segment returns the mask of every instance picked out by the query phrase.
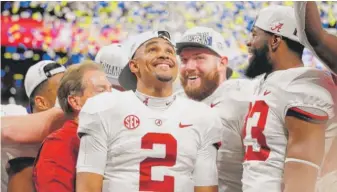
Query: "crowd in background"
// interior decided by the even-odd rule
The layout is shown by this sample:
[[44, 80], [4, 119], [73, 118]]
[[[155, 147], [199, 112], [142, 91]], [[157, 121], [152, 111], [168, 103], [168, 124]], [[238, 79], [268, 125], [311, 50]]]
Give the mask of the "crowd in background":
[[[22, 1], [20, 2], [1, 2], [1, 82], [2, 103], [16, 103], [25, 105], [28, 101], [25, 96], [23, 87], [24, 75], [30, 66], [38, 61], [51, 59], [65, 65], [77, 63], [86, 58], [93, 59], [100, 47], [116, 42], [122, 42], [127, 36], [132, 35], [151, 29], [165, 29], [173, 34], [173, 40], [178, 39], [185, 30], [199, 25], [213, 28], [222, 33], [231, 52], [230, 65], [235, 71], [232, 78], [244, 78], [243, 71], [247, 63], [247, 54], [246, 42], [256, 14], [258, 10], [271, 4], [293, 5], [292, 1], [278, 2], [119, 2], [115, 1], [111, 2], [50, 2]], [[337, 31], [336, 19], [337, 11], [337, 4], [332, 2], [319, 2], [323, 26], [333, 33]], [[303, 55], [303, 60], [306, 65], [324, 69], [323, 65], [306, 50]]]
[[[135, 186], [141, 191], [154, 191], [154, 187], [168, 187], [173, 191], [181, 188], [187, 170], [187, 179], [193, 173], [194, 184], [188, 183], [193, 191], [206, 187], [205, 191], [215, 191], [219, 179], [219, 189], [227, 188], [233, 180], [238, 191], [264, 190], [267, 185], [272, 191], [300, 186], [301, 190], [330, 187], [336, 180], [335, 169], [336, 125], [333, 113], [335, 78], [311, 68], [297, 68], [303, 58], [305, 65], [328, 71], [307, 49], [302, 56], [303, 45], [310, 47], [301, 38], [302, 32], [300, 24], [294, 22], [296, 17], [289, 17], [294, 11], [291, 7], [274, 7], [269, 4], [293, 5], [293, 2], [172, 2], [3, 2], [1, 6], [2, 34], [1, 64], [2, 108], [8, 103], [16, 103], [14, 111], [18, 108], [23, 112], [21, 116], [2, 117], [2, 173], [8, 173], [2, 179], [2, 190], [17, 191], [17, 187], [24, 191], [60, 191], [54, 184], [77, 191], [92, 188], [115, 191], [131, 191]], [[337, 33], [336, 15], [337, 5], [331, 2], [320, 2], [321, 15], [315, 14], [317, 25], [305, 27], [317, 29], [319, 37], [313, 49], [331, 70], [336, 72], [334, 40], [320, 28], [319, 16], [323, 26], [331, 33]], [[165, 161], [174, 159], [174, 164], [166, 167], [180, 166], [183, 158], [197, 158], [194, 162], [177, 172], [177, 182], [155, 186], [150, 185], [153, 181], [150, 161], [157, 163], [158, 159], [143, 153], [143, 143], [166, 144]], [[140, 124], [140, 116], [142, 120], [142, 127], [152, 126], [153, 122], [168, 134], [149, 129], [138, 144], [130, 144], [137, 135], [110, 134], [119, 132], [120, 121], [122, 130], [135, 130]], [[176, 87], [171, 80], [180, 75], [176, 82], [181, 90], [176, 93], [211, 106], [204, 110], [198, 108], [199, 103], [171, 94]], [[132, 172], [133, 185], [105, 172], [121, 166], [124, 171], [111, 171], [114, 176]], [[186, 115], [167, 116], [166, 124], [162, 124], [161, 115], [169, 108]], [[197, 136], [188, 138], [182, 134], [186, 127], [196, 128]], [[160, 143], [167, 140], [177, 144], [180, 137], [186, 145], [183, 150], [170, 142]], [[124, 159], [125, 154], [138, 154], [135, 162]], [[171, 129], [170, 120], [180, 122], [178, 131]], [[117, 145], [112, 140], [127, 141], [118, 145], [128, 147], [109, 150]], [[127, 92], [110, 91], [115, 87], [136, 92]], [[148, 114], [147, 108], [155, 110], [160, 100], [160, 110]], [[152, 87], [160, 92], [153, 94], [144, 94]], [[310, 166], [320, 171], [306, 172], [305, 166]], [[230, 78], [245, 78], [244, 73], [253, 81], [245, 79], [226, 80]], [[110, 166], [109, 160], [122, 163]], [[2, 114], [9, 115], [12, 111], [2, 110]], [[139, 112], [136, 103], [144, 104]], [[180, 155], [181, 151], [185, 153], [196, 152], [190, 155]], [[187, 116], [190, 124], [182, 123]], [[294, 169], [293, 162], [302, 164]], [[285, 131], [275, 137], [275, 131]], [[169, 97], [163, 97], [165, 92], [170, 92]], [[262, 78], [257, 77], [264, 73], [269, 74]], [[219, 110], [217, 115], [209, 110]], [[96, 64], [102, 64], [105, 71]], [[303, 10], [295, 9], [295, 14]], [[255, 178], [256, 173], [264, 173]], [[29, 96], [29, 108], [26, 102]], [[23, 106], [27, 107], [29, 116]], [[168, 152], [172, 148], [176, 152]], [[157, 31], [143, 33], [149, 30]]]

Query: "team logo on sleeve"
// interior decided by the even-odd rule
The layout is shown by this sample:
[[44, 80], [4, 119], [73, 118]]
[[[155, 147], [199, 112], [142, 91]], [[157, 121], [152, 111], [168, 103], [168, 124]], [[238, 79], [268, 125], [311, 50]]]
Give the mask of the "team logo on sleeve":
[[158, 119], [157, 120], [156, 118], [155, 123], [157, 126], [161, 126], [162, 124], [162, 120]]
[[124, 125], [126, 128], [131, 130], [136, 128], [140, 125], [140, 121], [138, 117], [134, 115], [127, 115], [129, 116], [125, 117], [124, 121]]

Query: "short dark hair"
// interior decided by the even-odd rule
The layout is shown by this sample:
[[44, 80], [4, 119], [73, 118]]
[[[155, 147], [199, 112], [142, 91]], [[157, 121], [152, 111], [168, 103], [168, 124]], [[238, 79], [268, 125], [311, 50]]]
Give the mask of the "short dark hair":
[[227, 79], [231, 78], [231, 77], [233, 74], [233, 70], [229, 67], [227, 67], [226, 74]]
[[88, 60], [84, 61], [77, 65], [73, 65], [68, 68], [61, 80], [57, 95], [60, 106], [65, 114], [68, 115], [73, 115], [74, 110], [68, 102], [68, 96], [73, 95], [82, 95], [85, 88], [85, 86], [83, 83], [83, 76], [86, 71], [93, 70], [98, 70], [103, 71], [103, 70], [100, 65], [99, 65], [92, 61]]
[[60, 64], [56, 62], [52, 62], [52, 63], [47, 64], [43, 69], [44, 72], [48, 78], [35, 87], [31, 94], [30, 93], [29, 101], [29, 105], [32, 111], [35, 106], [35, 97], [39, 94], [40, 94], [43, 89], [44, 91], [44, 89], [48, 82], [49, 78], [51, 78], [53, 75], [50, 74], [50, 71], [57, 68], [61, 67], [61, 65]]
[[301, 43], [297, 42], [285, 37], [282, 37], [286, 44], [289, 49], [294, 52], [300, 57], [302, 57], [303, 51], [304, 51], [304, 47]]
[[[284, 40], [287, 46], [291, 51], [295, 53], [300, 57], [302, 57], [303, 52], [304, 50], [304, 46], [300, 43], [283, 36], [282, 35], [282, 40]], [[279, 36], [281, 36], [268, 31], [263, 31], [266, 33], [272, 36], [274, 35]]]
[[47, 80], [45, 80], [41, 83], [34, 89], [29, 98], [29, 107], [30, 105], [32, 112], [33, 110], [33, 109], [35, 106], [35, 97], [40, 94], [42, 90], [43, 90], [47, 83]]

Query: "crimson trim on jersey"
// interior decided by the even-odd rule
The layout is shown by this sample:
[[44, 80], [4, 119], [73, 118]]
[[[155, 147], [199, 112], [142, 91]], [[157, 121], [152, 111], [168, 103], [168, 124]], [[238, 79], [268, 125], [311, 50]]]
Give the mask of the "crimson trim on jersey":
[[330, 118], [327, 116], [321, 116], [312, 114], [308, 112], [302, 110], [296, 107], [295, 107], [288, 109], [286, 116], [292, 116], [300, 119], [306, 121], [314, 123], [324, 123]]

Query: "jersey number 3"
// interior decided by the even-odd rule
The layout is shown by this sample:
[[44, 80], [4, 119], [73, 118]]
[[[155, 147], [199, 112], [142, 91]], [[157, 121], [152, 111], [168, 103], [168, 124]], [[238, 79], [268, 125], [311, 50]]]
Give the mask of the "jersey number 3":
[[166, 146], [166, 153], [164, 158], [155, 158], [149, 157], [143, 160], [140, 164], [140, 172], [139, 191], [157, 191], [174, 192], [174, 176], [164, 176], [164, 181], [155, 181], [151, 180], [151, 168], [155, 166], [163, 166], [170, 167], [174, 166], [176, 162], [177, 152], [177, 142], [175, 138], [170, 134], [158, 133], [148, 133], [142, 137], [141, 144], [141, 149], [153, 149], [153, 144], [162, 144]]
[[254, 105], [250, 104], [250, 108], [248, 113], [246, 119], [243, 131], [243, 138], [244, 138], [243, 142], [245, 146], [245, 155], [244, 160], [248, 161], [252, 160], [259, 161], [266, 161], [270, 154], [270, 150], [266, 142], [266, 138], [262, 131], [264, 131], [269, 110], [269, 107], [264, 101], [260, 100], [261, 101], [256, 101]]

